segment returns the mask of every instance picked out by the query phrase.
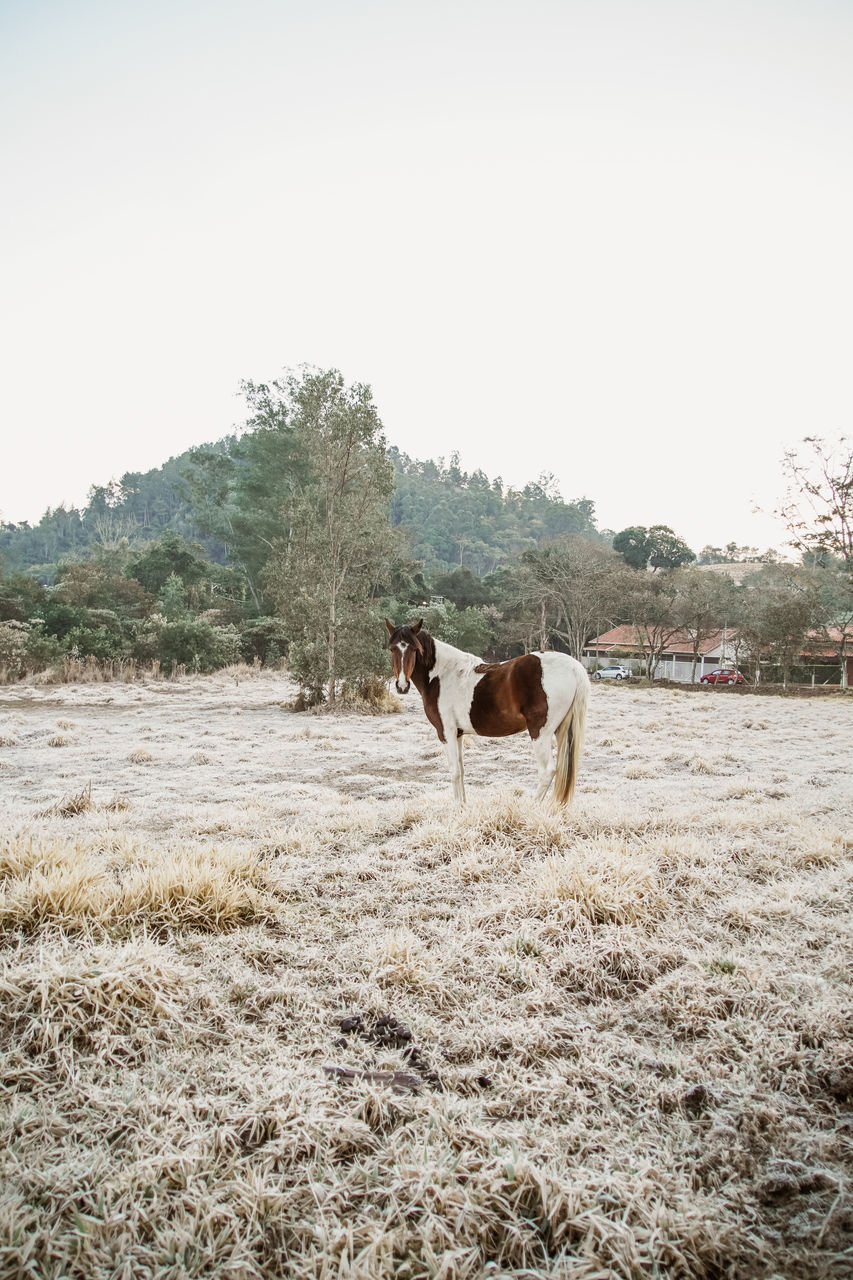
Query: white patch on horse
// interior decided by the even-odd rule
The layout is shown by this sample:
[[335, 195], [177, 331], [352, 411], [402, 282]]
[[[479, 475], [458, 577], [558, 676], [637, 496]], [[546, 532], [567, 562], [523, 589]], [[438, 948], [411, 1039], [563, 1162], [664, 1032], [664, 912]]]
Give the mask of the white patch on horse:
[[475, 734], [470, 717], [470, 712], [474, 689], [482, 678], [482, 673], [475, 675], [474, 668], [482, 663], [482, 658], [462, 651], [435, 639], [436, 662], [430, 673], [430, 679], [438, 678], [440, 682], [438, 702], [438, 710], [443, 724], [446, 741], [451, 742], [460, 730], [465, 734]]
[[406, 652], [410, 647], [407, 641], [398, 641], [394, 647], [397, 649], [400, 655], [400, 673], [396, 681], [396, 688], [399, 693], [407, 693], [410, 687], [410, 682], [405, 673], [405, 665], [404, 661]]
[[[572, 705], [576, 692], [579, 676], [575, 668], [582, 665], [571, 659], [567, 662], [568, 654], [551, 651], [536, 651], [536, 655], [540, 660], [542, 671], [542, 685], [547, 701], [548, 712], [545, 724], [540, 732], [543, 735], [550, 735], [554, 733]], [[581, 667], [581, 675], [585, 674]]]

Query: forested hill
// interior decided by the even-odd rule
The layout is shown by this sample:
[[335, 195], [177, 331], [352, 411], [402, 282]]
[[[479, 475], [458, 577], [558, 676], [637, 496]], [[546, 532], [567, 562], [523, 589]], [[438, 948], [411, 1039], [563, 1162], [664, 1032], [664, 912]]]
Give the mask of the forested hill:
[[[120, 479], [90, 488], [87, 505], [81, 509], [62, 505], [47, 509], [37, 524], [0, 522], [0, 567], [6, 572], [36, 571], [48, 576], [59, 561], [81, 557], [94, 545], [113, 547], [123, 539], [140, 542], [156, 538], [166, 530], [203, 543], [208, 557], [221, 562], [225, 557], [225, 549], [221, 542], [203, 534], [194, 515], [183, 478], [192, 458], [193, 450], [187, 451], [146, 472], [127, 472]], [[233, 444], [234, 436], [204, 447], [225, 456]]]
[[500, 478], [490, 480], [481, 469], [468, 474], [460, 469], [457, 455], [452, 455], [450, 462], [413, 460], [393, 447], [389, 452], [396, 469], [396, 486], [391, 508], [391, 523], [412, 529], [415, 554], [429, 574], [463, 566], [479, 576], [488, 574], [542, 540], [570, 532], [596, 536], [593, 502], [587, 498], [567, 503], [561, 497], [554, 476], [543, 476], [519, 490], [505, 488]]
[[[297, 466], [286, 454], [286, 437], [273, 426], [258, 425], [255, 430], [187, 451], [146, 472], [129, 472], [105, 486], [93, 486], [85, 508], [49, 508], [36, 525], [0, 523], [0, 567], [7, 573], [32, 571], [49, 580], [59, 561], [84, 557], [91, 546], [117, 547], [124, 538], [138, 544], [170, 531], [203, 544], [208, 558], [223, 564], [236, 543], [264, 542], [264, 523], [275, 503], [275, 488], [284, 468]], [[411, 529], [412, 552], [430, 576], [464, 566], [479, 577], [495, 570], [540, 541], [565, 533], [597, 534], [592, 500], [564, 501], [552, 476], [543, 476], [517, 491], [479, 470], [465, 473], [455, 455], [448, 460], [415, 460], [393, 447], [388, 451], [397, 473], [390, 515], [392, 524]], [[241, 544], [241, 560], [252, 554]]]

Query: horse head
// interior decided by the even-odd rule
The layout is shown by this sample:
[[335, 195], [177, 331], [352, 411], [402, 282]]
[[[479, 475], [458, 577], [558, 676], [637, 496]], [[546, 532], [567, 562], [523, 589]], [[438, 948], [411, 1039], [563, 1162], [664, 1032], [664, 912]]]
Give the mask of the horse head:
[[395, 686], [400, 695], [408, 692], [417, 657], [424, 654], [418, 635], [423, 625], [423, 619], [408, 625], [396, 626], [386, 618], [385, 623], [389, 633], [389, 649], [391, 654], [393, 674], [395, 678]]

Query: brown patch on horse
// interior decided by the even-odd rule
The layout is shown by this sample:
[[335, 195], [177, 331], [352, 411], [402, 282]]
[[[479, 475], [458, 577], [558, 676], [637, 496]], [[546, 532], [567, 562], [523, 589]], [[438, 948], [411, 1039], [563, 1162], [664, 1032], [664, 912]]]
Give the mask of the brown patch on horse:
[[[425, 632], [416, 642], [419, 654], [413, 674], [412, 681], [421, 694], [426, 716], [435, 729], [441, 742], [446, 743], [445, 730], [438, 706], [440, 687], [439, 677], [430, 678], [430, 673], [435, 666], [436, 654], [433, 638]], [[419, 631], [421, 623], [417, 623]]]
[[438, 707], [440, 681], [436, 678], [430, 682], [422, 694], [424, 707], [427, 718], [436, 730], [440, 741], [445, 744], [446, 740], [442, 719]]
[[538, 657], [529, 654], [503, 663], [493, 664], [479, 664], [474, 670], [483, 676], [474, 689], [470, 710], [471, 723], [477, 735], [493, 737], [507, 736], [527, 729], [531, 738], [536, 739], [547, 719], [548, 705], [542, 682], [542, 666]]

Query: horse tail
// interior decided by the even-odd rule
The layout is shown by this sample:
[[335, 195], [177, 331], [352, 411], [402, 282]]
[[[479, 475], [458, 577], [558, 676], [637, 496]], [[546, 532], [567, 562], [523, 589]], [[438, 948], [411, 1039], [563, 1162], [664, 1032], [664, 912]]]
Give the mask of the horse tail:
[[561, 805], [570, 803], [573, 797], [579, 762], [583, 747], [589, 687], [587, 674], [583, 670], [578, 679], [574, 695], [568, 711], [556, 730], [557, 746], [557, 756], [553, 795], [554, 801]]

